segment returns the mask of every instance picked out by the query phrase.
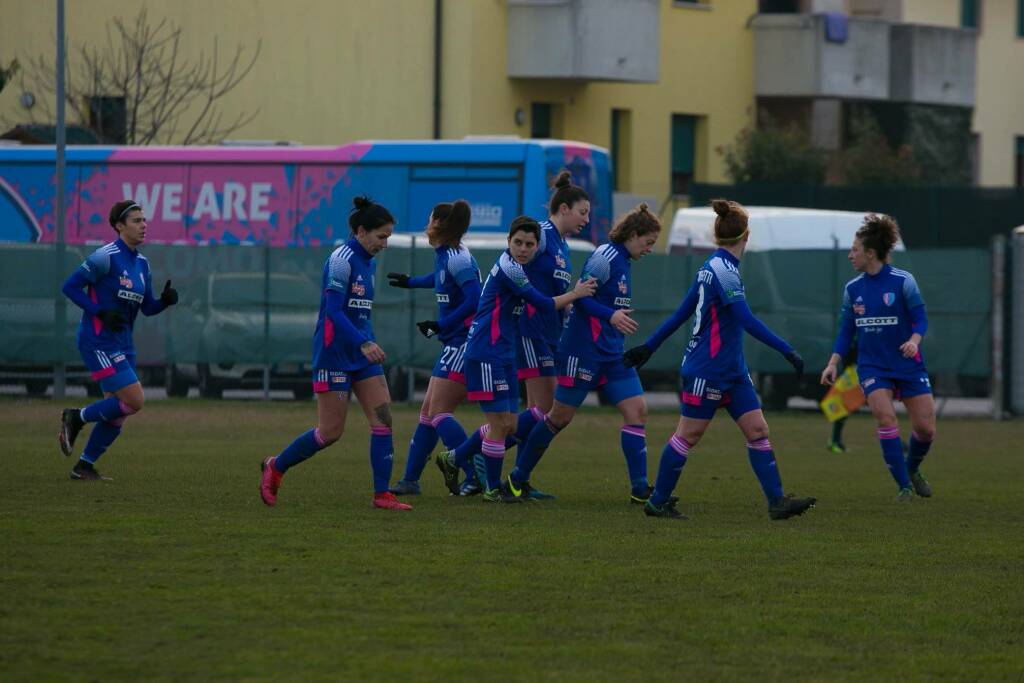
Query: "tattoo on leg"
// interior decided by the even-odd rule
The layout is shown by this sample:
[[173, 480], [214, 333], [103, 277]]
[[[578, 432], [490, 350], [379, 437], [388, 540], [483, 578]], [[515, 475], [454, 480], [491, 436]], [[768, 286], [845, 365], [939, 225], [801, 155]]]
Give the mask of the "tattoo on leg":
[[389, 403], [385, 403], [375, 407], [373, 410], [376, 417], [380, 422], [390, 428], [392, 425], [392, 418]]

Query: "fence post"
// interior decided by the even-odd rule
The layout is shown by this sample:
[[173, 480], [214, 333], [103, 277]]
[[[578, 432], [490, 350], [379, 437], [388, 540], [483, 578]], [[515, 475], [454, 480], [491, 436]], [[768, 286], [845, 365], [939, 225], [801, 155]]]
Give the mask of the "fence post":
[[[409, 316], [407, 328], [408, 340], [406, 363], [407, 396], [406, 401], [410, 403], [414, 401], [414, 388], [415, 384], [413, 367], [412, 366], [413, 352], [415, 341], [415, 292], [414, 288], [408, 288], [407, 293], [409, 304]], [[417, 234], [412, 234], [408, 271], [410, 276], [415, 275], [415, 256], [417, 244]]]
[[55, 333], [55, 350], [58, 355], [58, 360], [54, 368], [54, 398], [60, 400], [64, 398], [66, 386], [66, 365], [63, 355], [66, 323], [67, 317], [66, 300], [60, 289], [61, 276], [64, 266], [66, 246], [65, 221], [66, 217], [65, 196], [65, 145], [66, 141], [65, 120], [65, 7], [64, 0], [57, 0], [57, 22], [56, 33], [57, 51], [55, 76], [56, 80], [56, 193], [55, 201], [56, 239], [55, 257], [57, 264], [55, 275], [56, 284], [54, 317]]
[[992, 419], [1001, 421], [1004, 417], [1005, 394], [1004, 365], [1004, 323], [1006, 238], [1002, 235], [995, 235], [992, 240], [992, 304], [991, 327], [991, 377]]
[[270, 247], [269, 242], [264, 238], [264, 323], [263, 346], [263, 359], [264, 361], [262, 383], [263, 395], [263, 400], [268, 401], [270, 389], [270, 345], [269, 341], [270, 323]]

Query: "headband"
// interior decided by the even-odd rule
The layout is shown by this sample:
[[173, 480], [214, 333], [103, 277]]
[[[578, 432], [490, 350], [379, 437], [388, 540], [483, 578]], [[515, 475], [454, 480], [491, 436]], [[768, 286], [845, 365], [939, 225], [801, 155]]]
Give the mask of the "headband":
[[734, 237], [728, 238], [720, 238], [716, 237], [717, 242], [721, 244], [733, 244], [741, 240], [749, 231], [749, 226], [739, 235]]
[[129, 212], [133, 210], [142, 210], [140, 206], [136, 203], [133, 202], [123, 210], [119, 215], [117, 221], [121, 221], [125, 216]]

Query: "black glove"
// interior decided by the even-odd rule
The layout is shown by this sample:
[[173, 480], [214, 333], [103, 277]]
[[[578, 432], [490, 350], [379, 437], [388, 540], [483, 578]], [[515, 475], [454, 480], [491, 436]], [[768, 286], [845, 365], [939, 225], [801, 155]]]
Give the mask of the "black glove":
[[640, 368], [650, 359], [653, 353], [651, 349], [645, 345], [641, 345], [631, 348], [624, 352], [623, 357], [623, 364], [625, 368], [634, 367]]
[[792, 365], [796, 373], [798, 380], [802, 378], [804, 371], [804, 359], [794, 350], [785, 355], [785, 359]]
[[392, 272], [388, 272], [387, 276], [390, 286], [407, 289], [409, 286], [410, 277], [405, 274]]
[[171, 287], [171, 281], [168, 279], [160, 296], [160, 301], [167, 307], [177, 304], [179, 299], [177, 291]]
[[102, 309], [97, 313], [96, 317], [100, 319], [104, 326], [114, 332], [119, 332], [125, 329], [126, 323], [126, 318], [121, 312], [113, 309]]
[[437, 321], [421, 321], [416, 323], [419, 330], [425, 337], [429, 339], [440, 332], [440, 327]]

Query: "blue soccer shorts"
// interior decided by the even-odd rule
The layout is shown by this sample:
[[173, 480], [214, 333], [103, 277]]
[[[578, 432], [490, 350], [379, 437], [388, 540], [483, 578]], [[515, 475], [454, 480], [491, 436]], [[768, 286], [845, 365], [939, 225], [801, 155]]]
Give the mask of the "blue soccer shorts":
[[99, 383], [102, 391], [106, 393], [114, 393], [120, 389], [139, 382], [135, 368], [135, 353], [118, 350], [90, 350], [80, 349], [80, 353], [84, 363], [91, 373], [91, 378]]
[[562, 404], [579, 407], [591, 390], [600, 389], [609, 403], [616, 405], [627, 399], [644, 394], [636, 369], [623, 366], [621, 358], [608, 361], [600, 361], [567, 354], [560, 354], [558, 360], [558, 384], [554, 398]]
[[751, 411], [761, 409], [761, 404], [749, 375], [744, 375], [733, 380], [709, 380], [697, 377], [682, 376], [680, 395], [681, 416], [696, 419], [711, 420], [718, 408], [725, 407], [734, 420]]
[[481, 409], [485, 412], [518, 412], [519, 388], [514, 365], [510, 364], [496, 363], [466, 359], [465, 364], [468, 400], [479, 402]]
[[331, 368], [313, 368], [313, 389], [314, 393], [340, 392], [348, 396], [354, 383], [370, 378], [383, 375], [384, 371], [380, 364], [371, 364], [363, 368], [353, 371]]
[[432, 376], [453, 381], [465, 385], [466, 381], [464, 356], [466, 348], [466, 342], [462, 340], [461, 344], [450, 344], [444, 346], [432, 370]]
[[866, 397], [878, 389], [888, 389], [892, 391], [894, 399], [899, 400], [925, 394], [932, 394], [928, 372], [923, 370], [917, 373], [901, 376], [889, 376], [882, 374], [877, 374], [873, 369], [865, 369], [863, 376], [859, 367], [858, 373], [863, 391]]
[[552, 377], [556, 376], [555, 352], [552, 346], [543, 340], [526, 337], [521, 337], [517, 346], [517, 378], [523, 380], [538, 377]]

